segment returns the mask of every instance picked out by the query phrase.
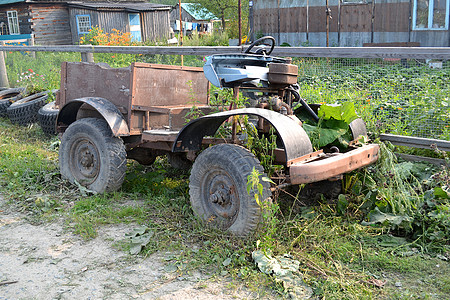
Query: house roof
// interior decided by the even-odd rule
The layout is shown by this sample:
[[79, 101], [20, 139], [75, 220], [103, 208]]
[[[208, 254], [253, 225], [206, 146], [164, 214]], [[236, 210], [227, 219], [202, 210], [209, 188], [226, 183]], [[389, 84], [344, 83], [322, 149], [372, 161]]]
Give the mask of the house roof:
[[198, 20], [209, 20], [214, 19], [214, 20], [218, 19], [217, 17], [205, 8], [200, 6], [200, 4], [196, 3], [181, 3], [181, 7], [195, 19]]
[[12, 4], [13, 3], [25, 2], [27, 0], [0, 0], [0, 5]]
[[105, 2], [67, 2], [69, 6], [73, 7], [77, 7], [96, 10], [111, 9], [116, 10], [139, 11], [144, 11], [165, 10], [170, 10], [171, 6], [166, 5], [149, 3], [145, 2], [119, 2], [115, 3]]

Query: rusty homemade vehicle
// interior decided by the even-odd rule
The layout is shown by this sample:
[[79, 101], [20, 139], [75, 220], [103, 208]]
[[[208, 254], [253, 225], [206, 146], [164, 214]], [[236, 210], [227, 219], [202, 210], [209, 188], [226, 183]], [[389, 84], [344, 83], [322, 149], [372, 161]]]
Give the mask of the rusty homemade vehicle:
[[[96, 192], [107, 192], [119, 189], [125, 177], [127, 158], [135, 160], [142, 164], [152, 164], [158, 155], [167, 155], [173, 167], [192, 167], [189, 186], [190, 199], [194, 212], [203, 220], [214, 226], [238, 235], [247, 235], [256, 229], [261, 218], [261, 209], [253, 196], [249, 195], [246, 188], [248, 176], [254, 168], [263, 175], [264, 171], [259, 161], [244, 145], [236, 129], [236, 115], [247, 115], [261, 134], [267, 133], [270, 126], [275, 129], [278, 139], [278, 147], [275, 151], [275, 164], [284, 165], [284, 172], [277, 175], [277, 183], [284, 185], [309, 183], [338, 178], [345, 173], [370, 164], [377, 161], [379, 146], [375, 144], [352, 146], [344, 153], [326, 150], [314, 151], [300, 120], [293, 113], [292, 107], [300, 102], [304, 110], [317, 121], [317, 106], [310, 107], [300, 96], [297, 85], [297, 66], [291, 64], [289, 59], [270, 56], [274, 43], [273, 37], [266, 37], [253, 43], [245, 53], [232, 55], [214, 55], [208, 58], [204, 68], [135, 63], [128, 68], [111, 68], [104, 64], [66, 62], [62, 64], [60, 93], [57, 99], [57, 105], [60, 109], [57, 120], [57, 131], [62, 134], [59, 154], [61, 175], [73, 183], [77, 183]], [[253, 107], [226, 110], [210, 114], [214, 110], [209, 101], [210, 82], [219, 87], [232, 88], [236, 99], [242, 91], [251, 99]], [[367, 134], [365, 124], [360, 118], [349, 124], [354, 139]], [[221, 125], [231, 119], [231, 135], [225, 138], [216, 138], [215, 134]], [[192, 109], [193, 105], [205, 115], [186, 123], [185, 117]], [[262, 201], [269, 199], [274, 188], [268, 182], [261, 180], [263, 186]], [[270, 47], [257, 45], [269, 41]]]

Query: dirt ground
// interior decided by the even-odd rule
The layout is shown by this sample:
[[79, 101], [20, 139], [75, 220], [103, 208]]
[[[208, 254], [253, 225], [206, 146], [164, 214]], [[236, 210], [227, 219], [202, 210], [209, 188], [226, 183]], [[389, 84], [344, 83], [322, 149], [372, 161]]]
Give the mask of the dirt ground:
[[80, 237], [64, 231], [62, 220], [40, 225], [33, 225], [26, 220], [25, 216], [9, 209], [0, 196], [0, 300], [9, 299], [233, 299], [256, 298], [250, 291], [237, 287], [227, 288], [228, 282], [219, 282], [199, 272], [186, 276], [178, 276], [176, 272], [171, 273], [164, 258], [168, 253], [156, 253], [149, 257], [131, 256], [123, 251], [115, 249], [114, 244], [126, 238], [125, 234], [132, 230], [132, 225], [105, 226], [100, 229], [97, 238], [85, 241]]

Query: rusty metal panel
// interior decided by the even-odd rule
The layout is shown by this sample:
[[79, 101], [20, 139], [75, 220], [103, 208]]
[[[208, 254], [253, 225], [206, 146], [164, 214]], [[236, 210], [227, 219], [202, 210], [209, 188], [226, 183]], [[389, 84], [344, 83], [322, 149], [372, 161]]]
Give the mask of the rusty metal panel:
[[147, 64], [143, 63], [134, 63], [132, 67], [132, 105], [153, 107], [151, 106], [167, 106], [193, 104], [208, 104], [209, 100], [209, 83], [204, 76], [202, 68]]
[[372, 32], [371, 18], [372, 20], [372, 4], [358, 4], [356, 5], [347, 5], [341, 6], [341, 12], [340, 16], [341, 20], [340, 29], [341, 32]]
[[282, 114], [270, 110], [258, 108], [247, 108], [243, 109], [237, 109], [208, 115], [195, 119], [185, 126], [180, 132], [173, 147], [173, 152], [179, 152], [191, 150], [199, 150], [204, 136], [213, 136], [217, 130], [224, 121], [230, 117], [236, 115], [255, 115], [269, 122], [276, 130], [285, 150], [285, 161], [289, 161], [312, 152], [312, 146], [308, 136], [302, 127], [294, 120]]
[[357, 169], [374, 163], [378, 159], [379, 145], [375, 144], [371, 144], [350, 151], [346, 153], [342, 153], [323, 159], [314, 160], [306, 163], [302, 162], [295, 163], [290, 166], [290, 179], [292, 184], [299, 184], [315, 182], [328, 179]]
[[111, 68], [105, 64], [95, 64], [79, 62], [66, 63], [65, 74], [65, 80], [62, 80], [61, 86], [62, 94], [61, 101], [68, 102], [73, 99], [87, 97], [99, 97], [107, 99], [117, 106], [119, 110], [126, 112], [128, 106], [130, 90], [130, 68]]
[[391, 3], [375, 4], [374, 13], [374, 32], [409, 32], [409, 2], [404, 3]]

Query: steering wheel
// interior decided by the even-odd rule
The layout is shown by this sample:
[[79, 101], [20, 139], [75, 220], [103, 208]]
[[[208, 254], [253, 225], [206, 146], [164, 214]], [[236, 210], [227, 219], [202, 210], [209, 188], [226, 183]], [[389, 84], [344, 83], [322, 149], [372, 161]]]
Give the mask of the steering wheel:
[[[245, 53], [252, 54], [261, 54], [270, 55], [272, 52], [275, 46], [275, 39], [271, 36], [265, 36], [256, 40], [246, 49]], [[263, 44], [262, 42], [266, 40], [268, 40], [271, 42], [270, 49], [271, 50], [266, 51], [266, 47], [257, 49], [255, 52], [251, 52], [251, 48], [252, 50], [255, 46]]]

